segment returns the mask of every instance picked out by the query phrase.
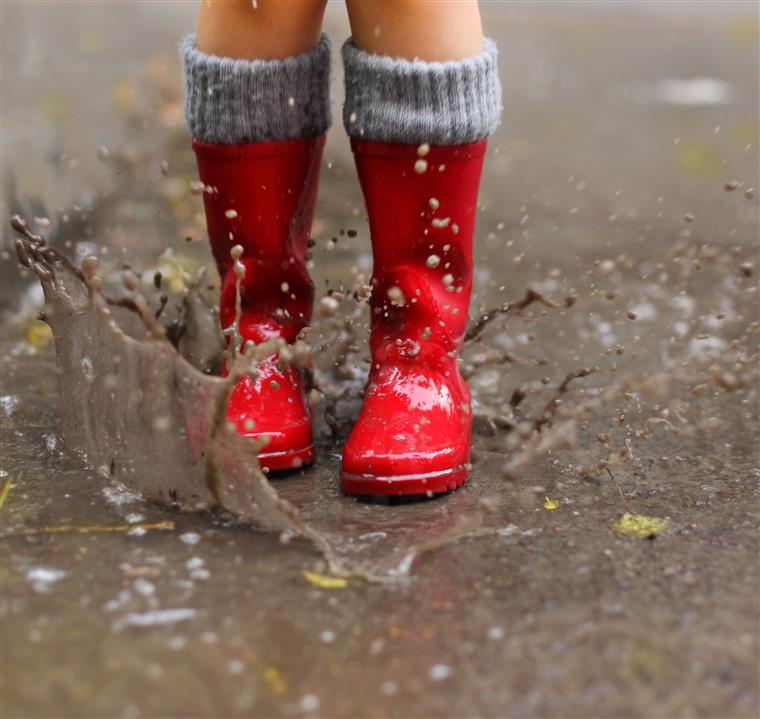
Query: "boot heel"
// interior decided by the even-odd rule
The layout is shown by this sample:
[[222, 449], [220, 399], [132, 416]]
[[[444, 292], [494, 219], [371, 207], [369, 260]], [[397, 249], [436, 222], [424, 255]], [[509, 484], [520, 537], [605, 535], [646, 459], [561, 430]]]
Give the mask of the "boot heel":
[[312, 444], [301, 449], [268, 453], [264, 452], [260, 452], [257, 456], [261, 468], [266, 470], [271, 473], [279, 473], [295, 471], [305, 468], [313, 464], [315, 457], [315, 446]]
[[378, 496], [431, 496], [444, 494], [456, 490], [468, 480], [470, 470], [468, 465], [463, 465], [455, 468], [424, 474], [389, 476], [357, 475], [341, 472], [341, 490], [346, 494], [353, 496], [365, 496], [369, 497]]

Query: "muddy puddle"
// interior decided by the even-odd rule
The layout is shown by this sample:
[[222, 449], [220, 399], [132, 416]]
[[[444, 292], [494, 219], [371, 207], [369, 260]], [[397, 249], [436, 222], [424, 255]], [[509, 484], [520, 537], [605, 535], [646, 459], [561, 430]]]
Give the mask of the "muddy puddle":
[[[491, 141], [477, 219], [475, 287], [462, 366], [470, 382], [476, 416], [472, 480], [461, 490], [436, 501], [381, 505], [342, 497], [337, 484], [341, 450], [358, 410], [367, 364], [367, 309], [359, 298], [371, 272], [368, 228], [349, 155], [337, 131], [328, 146], [313, 237], [316, 318], [309, 340], [314, 364], [317, 465], [284, 480], [259, 473], [252, 448], [219, 422], [228, 382], [212, 375], [221, 351], [213, 310], [216, 289], [192, 157], [181, 123], [178, 72], [168, 44], [177, 21], [155, 17], [143, 62], [125, 75], [114, 65], [121, 51], [95, 42], [141, 9], [93, 20], [82, 47], [98, 46], [110, 87], [114, 132], [103, 147], [65, 124], [56, 132], [77, 150], [57, 149], [52, 171], [66, 192], [32, 180], [28, 162], [15, 161], [3, 208], [2, 478], [3, 618], [5, 710], [13, 716], [302, 716], [407, 716], [411, 705], [427, 716], [753, 715], [757, 707], [758, 338], [757, 53], [740, 15], [721, 25], [693, 16], [688, 37], [675, 33], [667, 12], [653, 30], [646, 14], [626, 17], [626, 37], [649, 38], [652, 57], [640, 58], [633, 39], [611, 55], [610, 37], [620, 37], [623, 17], [600, 13], [590, 37], [587, 17], [568, 13], [563, 24], [527, 10], [486, 18], [506, 48], [505, 94], [520, 109]], [[707, 68], [694, 68], [693, 43], [714, 49]], [[620, 72], [601, 75], [602, 58], [613, 56]], [[53, 119], [64, 116], [59, 95], [48, 102]], [[94, 91], [74, 87], [71, 102]]]

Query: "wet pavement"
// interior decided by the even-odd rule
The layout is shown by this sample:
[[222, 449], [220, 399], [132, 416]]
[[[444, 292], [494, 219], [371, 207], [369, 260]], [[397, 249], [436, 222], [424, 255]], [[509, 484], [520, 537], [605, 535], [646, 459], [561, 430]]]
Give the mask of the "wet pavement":
[[[8, 717], [307, 716], [754, 717], [758, 712], [758, 255], [758, 14], [751, 4], [572, 6], [486, 5], [486, 31], [500, 41], [506, 116], [489, 149], [476, 236], [478, 265], [471, 317], [522, 298], [529, 287], [547, 298], [491, 322], [465, 352], [477, 417], [473, 478], [461, 491], [432, 502], [377, 505], [342, 497], [336, 485], [341, 450], [358, 401], [316, 402], [319, 463], [301, 475], [273, 483], [313, 527], [391, 580], [379, 584], [328, 576], [320, 554], [308, 542], [234, 524], [216, 514], [188, 515], [163, 509], [86, 468], [59, 440], [55, 357], [46, 327], [33, 319], [43, 300], [36, 280], [17, 272], [8, 218], [18, 211], [72, 257], [95, 252], [114, 269], [127, 257], [149, 282], [159, 266], [172, 302], [182, 295], [185, 273], [209, 262], [199, 199], [189, 191], [195, 172], [183, 128], [174, 41], [192, 22], [193, 4], [3, 4], [2, 453], [2, 711]], [[353, 288], [370, 269], [368, 230], [344, 133], [335, 126], [328, 144], [315, 226], [317, 289]], [[337, 316], [315, 323], [318, 378], [329, 391], [360, 386], [367, 346], [334, 366], [345, 317], [356, 310], [348, 299]], [[339, 6], [329, 10], [328, 27], [336, 40], [347, 34]], [[593, 371], [561, 386], [566, 376], [583, 368]]]

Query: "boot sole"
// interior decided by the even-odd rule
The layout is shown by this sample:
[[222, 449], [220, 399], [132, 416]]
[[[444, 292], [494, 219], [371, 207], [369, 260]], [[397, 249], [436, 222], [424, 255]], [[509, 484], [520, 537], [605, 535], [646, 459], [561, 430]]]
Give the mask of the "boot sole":
[[291, 450], [267, 453], [263, 452], [258, 454], [257, 458], [262, 469], [266, 469], [270, 472], [280, 472], [295, 471], [306, 467], [312, 464], [315, 458], [315, 449], [313, 444], [297, 450]]
[[444, 494], [457, 489], [466, 482], [469, 476], [469, 470], [468, 465], [461, 465], [451, 469], [422, 474], [388, 476], [358, 475], [341, 472], [340, 482], [342, 491], [346, 494], [353, 496], [375, 497], [380, 496], [430, 496]]

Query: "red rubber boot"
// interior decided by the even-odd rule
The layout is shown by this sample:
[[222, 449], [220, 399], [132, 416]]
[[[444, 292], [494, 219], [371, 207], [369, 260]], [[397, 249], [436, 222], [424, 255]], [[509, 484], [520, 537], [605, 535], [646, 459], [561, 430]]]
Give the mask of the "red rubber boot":
[[478, 189], [487, 140], [453, 147], [423, 147], [356, 141], [352, 145], [369, 217], [374, 263], [372, 284], [370, 349], [372, 362], [362, 410], [344, 448], [341, 481], [342, 491], [354, 495], [433, 495], [455, 489], [468, 478], [472, 420], [469, 388], [460, 373], [457, 362], [465, 332], [472, 281], [472, 245]]
[[[241, 288], [242, 310], [239, 330], [243, 340], [258, 343], [280, 336], [291, 344], [311, 318], [314, 290], [306, 268], [307, 243], [314, 213], [324, 136], [307, 140], [294, 140], [238, 145], [216, 145], [193, 141], [200, 177], [205, 186], [204, 199], [208, 231], [214, 257], [222, 279], [220, 318], [223, 329], [231, 326], [235, 318], [236, 277], [229, 252], [238, 243], [245, 249], [241, 258], [246, 270]], [[294, 368], [282, 371], [275, 356], [259, 364], [256, 381], [244, 377], [234, 389], [228, 405], [228, 417], [244, 437], [269, 439], [258, 455], [262, 468], [272, 471], [292, 470], [312, 463], [314, 456], [310, 410], [303, 372]]]

